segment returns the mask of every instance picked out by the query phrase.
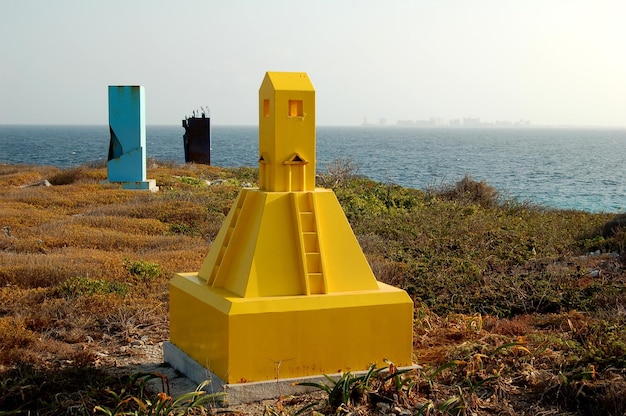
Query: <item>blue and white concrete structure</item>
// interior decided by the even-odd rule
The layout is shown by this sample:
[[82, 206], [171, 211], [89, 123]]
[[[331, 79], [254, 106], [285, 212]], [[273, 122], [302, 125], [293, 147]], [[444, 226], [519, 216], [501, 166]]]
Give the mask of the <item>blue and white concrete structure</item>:
[[145, 111], [145, 92], [143, 86], [108, 86], [110, 142], [107, 166], [108, 170], [108, 182], [121, 182], [123, 189], [132, 189], [157, 191], [155, 180], [146, 180], [146, 134]]

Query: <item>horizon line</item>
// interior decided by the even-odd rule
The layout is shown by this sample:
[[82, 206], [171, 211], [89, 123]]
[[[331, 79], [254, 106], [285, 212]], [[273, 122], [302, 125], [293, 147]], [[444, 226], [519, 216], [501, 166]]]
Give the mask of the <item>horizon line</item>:
[[[410, 125], [386, 124], [371, 124], [358, 123], [354, 124], [319, 124], [315, 127], [352, 127], [375, 128], [391, 128], [414, 129], [512, 129], [554, 128], [562, 128], [585, 129], [593, 128], [602, 129], [626, 129], [626, 125], [594, 125], [572, 124], [547, 124], [509, 125], [497, 125], [489, 123], [474, 126], [470, 125], [434, 125], [430, 126]], [[103, 124], [97, 123], [44, 123], [4, 123], [0, 122], [0, 126], [101, 126], [108, 126], [107, 122]], [[223, 124], [211, 123], [211, 127], [258, 127], [258, 124], [233, 124], [227, 123]], [[150, 123], [146, 123], [146, 126], [159, 127], [179, 127], [179, 124]]]

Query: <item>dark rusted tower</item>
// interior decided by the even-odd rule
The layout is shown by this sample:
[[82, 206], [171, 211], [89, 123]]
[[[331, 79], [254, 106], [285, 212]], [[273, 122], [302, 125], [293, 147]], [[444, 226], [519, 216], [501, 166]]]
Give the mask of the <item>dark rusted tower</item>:
[[183, 119], [182, 126], [186, 129], [183, 136], [184, 142], [185, 163], [194, 163], [210, 165], [210, 116], [204, 111], [196, 117], [196, 113], [194, 110], [194, 117]]

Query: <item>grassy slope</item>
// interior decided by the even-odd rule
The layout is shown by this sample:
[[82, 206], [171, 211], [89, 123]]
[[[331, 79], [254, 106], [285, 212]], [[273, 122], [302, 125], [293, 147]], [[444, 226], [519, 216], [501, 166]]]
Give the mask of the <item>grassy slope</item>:
[[[536, 414], [542, 411], [585, 414], [623, 414], [626, 409], [620, 398], [626, 396], [626, 272], [624, 268], [624, 232], [602, 238], [601, 229], [614, 215], [543, 209], [519, 202], [499, 200], [496, 190], [465, 178], [453, 187], [425, 192], [353, 177], [351, 169], [330, 169], [319, 181], [334, 188], [378, 279], [407, 289], [416, 303], [415, 360], [426, 368], [415, 375], [415, 386], [403, 402], [404, 407], [429, 406], [431, 414], [492, 414]], [[115, 365], [116, 356], [132, 353], [125, 347], [137, 341], [155, 343], [168, 338], [167, 283], [174, 272], [198, 270], [242, 182], [255, 182], [256, 169], [223, 169], [199, 165], [152, 165], [148, 177], [158, 179], [159, 193], [125, 191], [105, 183], [105, 167], [83, 167], [62, 171], [52, 167], [0, 166], [0, 409], [35, 409], [52, 414], [69, 405], [89, 412], [97, 402], [108, 404], [104, 387], [120, 387], [124, 381], [108, 377], [100, 370]], [[44, 179], [54, 183], [53, 187], [25, 186]], [[205, 180], [223, 182], [207, 187]], [[601, 255], [585, 255], [599, 249]], [[385, 336], [393, 336], [393, 327]]]

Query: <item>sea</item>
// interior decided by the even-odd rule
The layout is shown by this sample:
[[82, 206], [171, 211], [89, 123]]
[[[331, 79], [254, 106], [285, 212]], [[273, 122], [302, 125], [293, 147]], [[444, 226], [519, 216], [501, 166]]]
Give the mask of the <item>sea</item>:
[[[501, 128], [492, 127], [482, 128], [440, 127], [427, 128], [391, 126], [365, 126], [343, 127], [319, 126], [316, 131], [317, 147], [317, 171], [323, 171], [332, 161], [349, 160], [358, 168], [357, 173], [382, 182], [420, 189], [431, 189], [455, 183], [467, 175], [477, 181], [482, 181], [494, 187], [505, 197], [550, 208], [579, 210], [591, 212], [622, 213], [626, 211], [626, 129], [592, 128], [541, 128], [537, 127]], [[50, 165], [65, 168], [106, 160], [110, 137], [108, 126], [62, 125], [0, 125], [0, 163]], [[215, 126], [211, 126], [211, 165], [225, 167], [258, 166], [258, 128], [254, 126]], [[184, 163], [183, 128], [179, 126], [161, 126], [151, 125], [146, 127], [146, 152], [148, 158]]]

